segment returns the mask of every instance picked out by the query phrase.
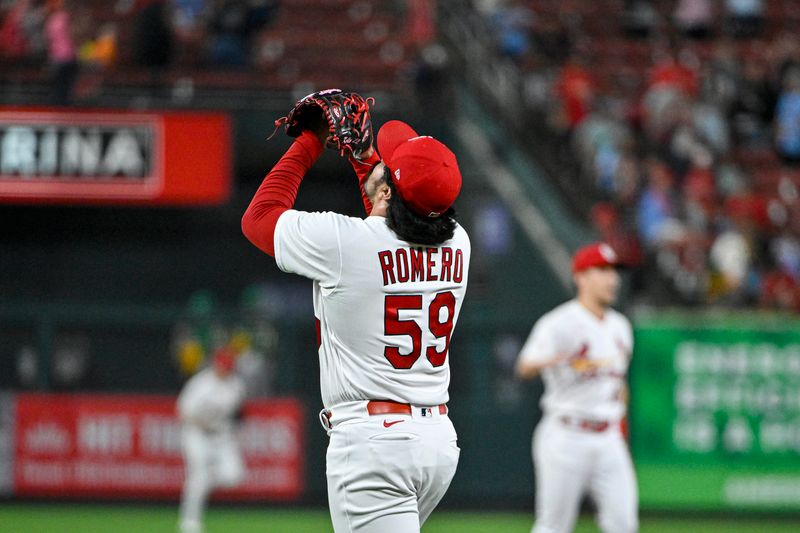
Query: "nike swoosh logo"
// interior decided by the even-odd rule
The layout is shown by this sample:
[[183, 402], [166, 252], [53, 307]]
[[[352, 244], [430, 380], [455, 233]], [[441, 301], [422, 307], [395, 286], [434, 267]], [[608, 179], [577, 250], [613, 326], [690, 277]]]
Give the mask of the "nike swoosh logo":
[[390, 421], [384, 420], [383, 422], [383, 426], [386, 428], [388, 428], [396, 424], [405, 421], [403, 420], [397, 420], [389, 422]]

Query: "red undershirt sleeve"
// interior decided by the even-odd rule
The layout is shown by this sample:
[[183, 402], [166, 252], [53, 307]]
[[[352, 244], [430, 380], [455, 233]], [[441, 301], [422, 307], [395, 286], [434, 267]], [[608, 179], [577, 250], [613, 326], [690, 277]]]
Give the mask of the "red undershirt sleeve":
[[376, 149], [369, 158], [362, 160], [357, 160], [352, 157], [348, 158], [355, 171], [358, 178], [361, 195], [367, 215], [371, 213], [373, 207], [364, 189], [364, 185], [372, 170], [381, 160]]
[[321, 154], [324, 148], [314, 134], [305, 130], [295, 141], [266, 176], [250, 203], [242, 218], [242, 232], [257, 247], [274, 258], [274, 236], [276, 225], [281, 214], [292, 208], [302, 179]]

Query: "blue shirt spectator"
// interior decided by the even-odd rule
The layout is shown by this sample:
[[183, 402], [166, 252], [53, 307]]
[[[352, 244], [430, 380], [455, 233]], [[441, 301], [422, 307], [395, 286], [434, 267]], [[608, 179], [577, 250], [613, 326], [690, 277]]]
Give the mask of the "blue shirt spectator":
[[787, 163], [793, 164], [800, 163], [800, 71], [793, 71], [786, 74], [784, 92], [780, 95], [776, 108], [776, 145], [778, 152]]

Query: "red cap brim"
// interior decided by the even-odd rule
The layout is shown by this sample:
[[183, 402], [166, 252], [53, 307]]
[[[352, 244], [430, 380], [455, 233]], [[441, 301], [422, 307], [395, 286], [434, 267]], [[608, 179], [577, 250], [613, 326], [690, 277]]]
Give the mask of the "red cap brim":
[[379, 155], [384, 162], [391, 168], [391, 162], [393, 153], [398, 146], [412, 138], [418, 137], [418, 133], [407, 124], [398, 120], [392, 120], [385, 123], [380, 129], [377, 136], [377, 143]]

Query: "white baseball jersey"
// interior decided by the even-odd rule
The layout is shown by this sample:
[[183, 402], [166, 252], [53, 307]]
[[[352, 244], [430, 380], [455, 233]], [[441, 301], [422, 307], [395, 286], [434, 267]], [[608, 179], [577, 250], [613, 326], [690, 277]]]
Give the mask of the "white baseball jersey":
[[244, 399], [245, 391], [243, 381], [236, 374], [230, 374], [224, 378], [220, 378], [212, 368], [206, 368], [189, 379], [182, 389], [177, 401], [178, 411], [181, 420], [190, 423], [196, 423], [204, 429], [215, 431], [230, 430], [232, 425], [232, 417]]
[[321, 394], [326, 409], [343, 401], [364, 400], [389, 400], [420, 405], [435, 405], [447, 402], [450, 375], [448, 351], [452, 332], [457, 321], [466, 290], [471, 245], [466, 232], [458, 225], [452, 239], [436, 247], [412, 246], [398, 238], [388, 227], [385, 217], [373, 216], [363, 219], [328, 212], [312, 213], [289, 210], [280, 216], [275, 231], [275, 259], [280, 270], [312, 278], [315, 315], [318, 321]]
[[544, 362], [565, 354], [569, 358], [542, 371], [545, 389], [541, 404], [546, 414], [566, 415], [615, 422], [624, 416], [626, 409], [624, 398], [625, 380], [633, 345], [632, 329], [629, 321], [621, 313], [609, 308], [601, 320], [577, 301], [573, 299], [557, 307], [539, 318], [521, 351], [521, 359], [533, 362]]

